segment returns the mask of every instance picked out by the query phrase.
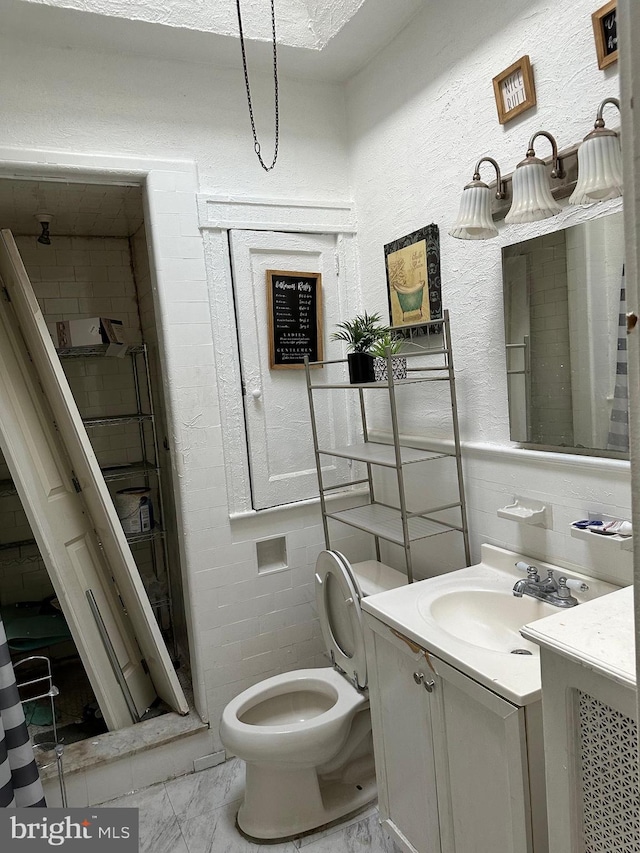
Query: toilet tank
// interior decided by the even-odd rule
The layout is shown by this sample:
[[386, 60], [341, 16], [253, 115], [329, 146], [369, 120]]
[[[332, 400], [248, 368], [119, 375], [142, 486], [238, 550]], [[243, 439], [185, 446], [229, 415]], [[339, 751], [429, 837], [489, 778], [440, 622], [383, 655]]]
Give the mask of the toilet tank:
[[368, 560], [351, 564], [351, 569], [358, 584], [363, 597], [369, 596], [402, 586], [407, 585], [407, 575], [383, 563], [373, 560]]

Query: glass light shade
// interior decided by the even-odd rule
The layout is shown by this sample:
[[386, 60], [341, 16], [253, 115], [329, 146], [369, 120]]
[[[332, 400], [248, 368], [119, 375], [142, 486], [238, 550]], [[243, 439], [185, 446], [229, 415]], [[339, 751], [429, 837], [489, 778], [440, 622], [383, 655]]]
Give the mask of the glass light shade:
[[494, 193], [487, 185], [480, 181], [474, 181], [465, 187], [462, 195], [458, 217], [449, 231], [449, 235], [457, 239], [478, 240], [489, 239], [498, 236], [498, 231], [491, 216], [491, 200]]
[[544, 162], [534, 157], [528, 157], [523, 163], [519, 164], [513, 174], [512, 181], [512, 202], [511, 207], [505, 218], [505, 222], [511, 224], [527, 223], [542, 220], [553, 216], [559, 213], [561, 208], [551, 194], [548, 176]]
[[618, 197], [622, 195], [622, 158], [618, 135], [608, 130], [597, 130], [587, 136], [578, 150], [578, 180], [574, 191], [569, 199], [569, 204], [574, 205], [586, 204]]

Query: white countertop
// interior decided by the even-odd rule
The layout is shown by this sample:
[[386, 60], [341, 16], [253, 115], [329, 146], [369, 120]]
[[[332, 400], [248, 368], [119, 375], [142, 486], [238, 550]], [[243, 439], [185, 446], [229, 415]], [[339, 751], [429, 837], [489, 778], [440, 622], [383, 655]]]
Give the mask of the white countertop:
[[[522, 655], [489, 649], [455, 636], [442, 627], [429, 615], [429, 602], [449, 591], [461, 590], [478, 591], [498, 591], [510, 594], [515, 582], [523, 573], [515, 568], [515, 563], [520, 560], [535, 564], [541, 572], [552, 567], [559, 575], [566, 574], [565, 569], [513, 552], [492, 546], [482, 545], [482, 563], [470, 567], [363, 598], [361, 602], [363, 611], [394, 629], [449, 664], [518, 706], [523, 706], [539, 700], [541, 693], [540, 667], [538, 649], [524, 640], [514, 630], [511, 648], [523, 647], [534, 651], [532, 655]], [[573, 593], [581, 603], [615, 590], [615, 586], [601, 581], [585, 578], [591, 588], [585, 593]], [[532, 624], [537, 625], [557, 619], [555, 614]], [[551, 605], [545, 605], [539, 609], [542, 615], [550, 612]], [[571, 610], [579, 612], [586, 606], [581, 604]], [[562, 618], [568, 613], [563, 610], [556, 614]], [[529, 605], [535, 600], [527, 597]]]
[[521, 633], [524, 637], [544, 648], [551, 650], [567, 658], [587, 665], [592, 669], [626, 686], [636, 688], [635, 638], [633, 600], [633, 587], [626, 587], [603, 597], [523, 626]]

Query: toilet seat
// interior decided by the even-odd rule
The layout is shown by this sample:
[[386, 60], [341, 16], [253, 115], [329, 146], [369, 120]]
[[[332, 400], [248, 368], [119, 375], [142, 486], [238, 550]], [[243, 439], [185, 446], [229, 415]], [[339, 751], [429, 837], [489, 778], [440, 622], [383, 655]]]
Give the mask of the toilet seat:
[[346, 559], [338, 552], [326, 550], [320, 553], [316, 565], [316, 600], [321, 631], [333, 664], [361, 691], [367, 687], [367, 673], [363, 624], [359, 588]]

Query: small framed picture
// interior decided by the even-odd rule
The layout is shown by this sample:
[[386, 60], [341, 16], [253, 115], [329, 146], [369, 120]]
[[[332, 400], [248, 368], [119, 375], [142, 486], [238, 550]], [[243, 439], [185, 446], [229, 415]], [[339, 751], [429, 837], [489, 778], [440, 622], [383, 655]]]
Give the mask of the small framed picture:
[[390, 325], [396, 330], [400, 327], [421, 325], [442, 318], [442, 306], [439, 231], [437, 224], [432, 224], [386, 244], [384, 248], [390, 321]]
[[617, 0], [611, 0], [591, 15], [592, 19], [598, 64], [598, 68], [603, 69], [618, 60], [617, 19]]
[[525, 55], [492, 79], [499, 121], [501, 125], [504, 124], [537, 104], [533, 74], [529, 56]]

